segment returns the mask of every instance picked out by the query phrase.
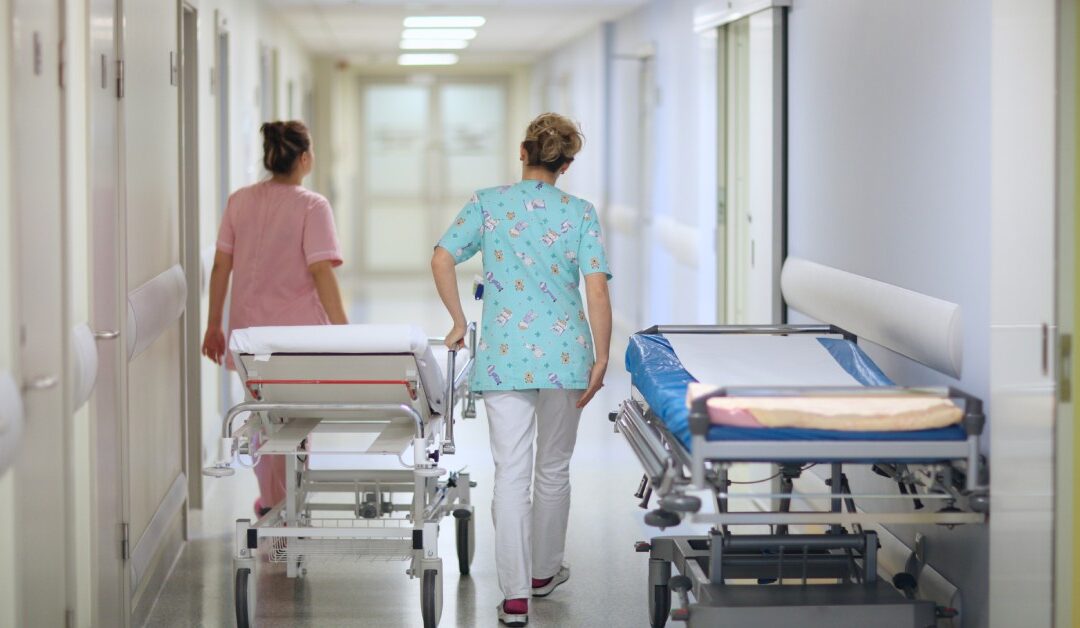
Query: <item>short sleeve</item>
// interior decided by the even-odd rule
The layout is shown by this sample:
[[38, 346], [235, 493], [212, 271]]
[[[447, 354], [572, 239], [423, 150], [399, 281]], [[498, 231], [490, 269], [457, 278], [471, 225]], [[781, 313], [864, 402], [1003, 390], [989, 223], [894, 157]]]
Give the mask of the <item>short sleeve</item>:
[[483, 229], [483, 212], [478, 197], [474, 195], [471, 199], [463, 208], [437, 244], [451, 253], [457, 265], [474, 256], [481, 249]]
[[594, 207], [590, 204], [586, 206], [583, 218], [578, 253], [579, 266], [583, 275], [598, 273], [604, 273], [608, 279], [612, 279], [603, 244], [603, 238], [601, 225]]
[[233, 225], [233, 214], [235, 213], [233, 197], [231, 195], [228, 201], [226, 207], [219, 230], [216, 246], [217, 250], [229, 255], [234, 254], [235, 244], [235, 231]]
[[303, 250], [306, 262], [309, 266], [321, 261], [331, 261], [334, 267], [340, 266], [343, 262], [340, 246], [336, 232], [332, 210], [326, 199], [321, 199], [310, 208], [305, 217], [303, 237]]

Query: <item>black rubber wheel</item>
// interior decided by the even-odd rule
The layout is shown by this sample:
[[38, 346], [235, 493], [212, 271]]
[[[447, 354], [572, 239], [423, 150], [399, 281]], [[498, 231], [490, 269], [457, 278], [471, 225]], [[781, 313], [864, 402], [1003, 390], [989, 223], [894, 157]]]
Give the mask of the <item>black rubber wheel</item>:
[[652, 585], [649, 600], [650, 624], [652, 628], [663, 628], [668, 620], [670, 612], [671, 602], [671, 592], [669, 587], [665, 585]]
[[422, 615], [424, 628], [437, 628], [438, 623], [437, 592], [436, 588], [437, 584], [437, 570], [429, 569], [424, 571], [421, 584], [422, 590]]
[[235, 578], [235, 587], [234, 594], [237, 628], [249, 628], [251, 625], [249, 616], [248, 599], [248, 581], [251, 569], [247, 568], [241, 568], [236, 571]]
[[459, 566], [459, 571], [461, 575], [469, 575], [472, 557], [470, 546], [473, 541], [472, 534], [473, 525], [472, 513], [467, 511], [461, 511], [463, 514], [454, 513], [455, 518], [456, 548]]

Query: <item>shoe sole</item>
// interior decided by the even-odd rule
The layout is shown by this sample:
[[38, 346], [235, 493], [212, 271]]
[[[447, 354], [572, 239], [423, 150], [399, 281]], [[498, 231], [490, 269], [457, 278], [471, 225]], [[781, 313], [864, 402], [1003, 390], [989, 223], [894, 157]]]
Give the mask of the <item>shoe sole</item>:
[[532, 597], [543, 598], [550, 595], [562, 584], [569, 580], [569, 573], [565, 578], [560, 580], [557, 574], [554, 580], [544, 587], [539, 589], [532, 589]]
[[501, 623], [512, 628], [521, 628], [527, 625], [528, 621], [527, 615], [504, 615], [499, 618]]

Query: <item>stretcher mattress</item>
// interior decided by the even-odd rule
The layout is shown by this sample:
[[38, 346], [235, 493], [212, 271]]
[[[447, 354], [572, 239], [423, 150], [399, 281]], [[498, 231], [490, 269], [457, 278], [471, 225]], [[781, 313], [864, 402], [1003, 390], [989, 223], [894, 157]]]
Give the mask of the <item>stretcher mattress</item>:
[[[415, 357], [419, 378], [435, 411], [441, 413], [448, 351], [443, 345], [432, 347], [424, 330], [414, 325], [387, 325], [353, 324], [348, 325], [294, 326], [273, 326], [242, 329], [233, 331], [230, 340], [230, 351], [237, 356], [243, 354], [252, 355], [257, 362], [269, 361], [274, 354], [299, 355], [411, 355]], [[458, 350], [456, 366], [460, 374], [468, 360], [468, 350]], [[304, 373], [297, 373], [296, 377], [305, 377]]]
[[[689, 384], [701, 381], [724, 386], [890, 386], [895, 385], [854, 342], [843, 339], [805, 335], [673, 334], [669, 336], [638, 334], [631, 338], [626, 357], [626, 366], [634, 384], [654, 414], [661, 418], [671, 433], [689, 448], [690, 436], [686, 398]], [[897, 432], [823, 430], [803, 428], [756, 428], [712, 425], [706, 437], [711, 440], [963, 440], [967, 436], [960, 426]]]

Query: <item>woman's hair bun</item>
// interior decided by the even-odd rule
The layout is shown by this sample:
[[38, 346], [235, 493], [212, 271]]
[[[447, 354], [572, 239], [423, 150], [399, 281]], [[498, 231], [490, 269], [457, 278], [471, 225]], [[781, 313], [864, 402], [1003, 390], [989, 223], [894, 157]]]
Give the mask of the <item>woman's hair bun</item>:
[[529, 166], [542, 166], [552, 172], [556, 172], [566, 164], [572, 162], [575, 156], [581, 149], [584, 142], [584, 137], [576, 122], [562, 115], [550, 112], [542, 114], [533, 120], [527, 128], [523, 146], [526, 152]]
[[267, 171], [276, 174], [287, 175], [293, 171], [300, 156], [310, 149], [311, 143], [309, 130], [303, 122], [294, 121], [277, 121], [267, 122], [262, 125], [260, 130], [263, 137], [263, 147], [264, 151], [263, 164]]

